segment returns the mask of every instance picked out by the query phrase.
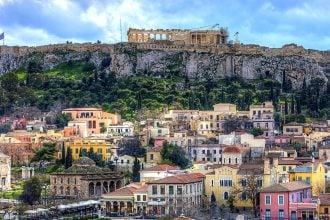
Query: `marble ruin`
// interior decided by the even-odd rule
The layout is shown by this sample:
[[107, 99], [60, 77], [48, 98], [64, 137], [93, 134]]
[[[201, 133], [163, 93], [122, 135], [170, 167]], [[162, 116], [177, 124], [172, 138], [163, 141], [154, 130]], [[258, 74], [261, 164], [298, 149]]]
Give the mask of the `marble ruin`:
[[9, 156], [4, 154], [1, 151], [0, 153], [0, 190], [7, 190], [11, 189], [11, 161]]
[[156, 30], [151, 29], [147, 30], [145, 29], [141, 29], [129, 28], [127, 33], [128, 37], [128, 42], [137, 43], [150, 43], [156, 41], [166, 41], [184, 44], [185, 45], [197, 44], [198, 45], [216, 45], [223, 44], [227, 43], [228, 39], [228, 33], [227, 29], [221, 28], [217, 30], [200, 30], [178, 29], [154, 29]]

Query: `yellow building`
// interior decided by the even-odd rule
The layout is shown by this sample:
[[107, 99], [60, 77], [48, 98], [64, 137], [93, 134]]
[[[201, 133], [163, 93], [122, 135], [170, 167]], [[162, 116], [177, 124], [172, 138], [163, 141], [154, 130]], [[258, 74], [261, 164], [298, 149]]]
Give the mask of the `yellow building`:
[[325, 220], [330, 218], [330, 193], [323, 193], [325, 194], [320, 194], [318, 198], [318, 215], [319, 219]]
[[205, 192], [207, 199], [208, 202], [210, 202], [212, 193], [215, 195], [217, 204], [222, 205], [227, 205], [227, 201], [229, 197], [233, 187], [235, 183], [237, 171], [238, 171], [238, 166], [234, 165], [225, 165], [223, 164], [212, 172], [206, 174], [205, 185]]
[[161, 149], [161, 147], [156, 147], [158, 148], [153, 148], [147, 151], [146, 156], [146, 161], [147, 163], [151, 163], [160, 164], [162, 162], [162, 158], [160, 153]]
[[292, 159], [285, 159], [281, 158], [279, 161], [278, 166], [278, 172], [279, 178], [278, 182], [280, 183], [284, 183], [289, 182], [289, 177], [290, 173], [289, 173], [291, 170], [296, 168], [297, 166], [302, 165], [302, 163], [296, 160]]
[[312, 186], [313, 192], [313, 196], [317, 196], [321, 193], [325, 193], [325, 169], [321, 162], [317, 162], [307, 163], [302, 165], [295, 168], [290, 171], [290, 182], [293, 181], [303, 181], [307, 184], [313, 185]]
[[65, 142], [64, 147], [65, 145], [65, 152], [67, 152], [68, 147], [70, 147], [72, 151], [72, 156], [74, 160], [78, 159], [79, 157], [80, 151], [88, 153], [91, 148], [92, 148], [94, 153], [96, 153], [102, 156], [102, 160], [106, 161], [110, 160], [111, 156], [116, 153], [116, 149], [117, 147], [109, 142], [105, 139], [76, 139]]

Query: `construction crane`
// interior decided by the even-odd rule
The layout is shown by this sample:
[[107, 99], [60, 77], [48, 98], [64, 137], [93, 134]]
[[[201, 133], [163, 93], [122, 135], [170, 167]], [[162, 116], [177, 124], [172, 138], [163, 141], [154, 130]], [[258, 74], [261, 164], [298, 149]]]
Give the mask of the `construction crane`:
[[217, 26], [219, 29], [220, 25], [218, 24], [212, 24], [214, 25], [209, 25], [201, 27], [196, 28], [192, 28], [188, 30], [199, 30], [204, 29], [210, 27], [210, 29], [215, 29]]

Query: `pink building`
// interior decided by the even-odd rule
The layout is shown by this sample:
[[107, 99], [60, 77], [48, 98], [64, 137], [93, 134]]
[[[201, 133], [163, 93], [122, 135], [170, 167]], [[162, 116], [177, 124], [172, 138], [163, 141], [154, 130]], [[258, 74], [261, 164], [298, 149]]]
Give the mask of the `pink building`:
[[252, 116], [253, 127], [256, 128], [260, 128], [264, 131], [263, 136], [266, 138], [273, 138], [274, 134], [275, 121], [273, 116], [273, 112], [265, 112], [260, 114]]
[[275, 141], [274, 141], [276, 145], [286, 145], [290, 144], [290, 136], [286, 135], [277, 135], [279, 136], [275, 136]]
[[265, 188], [261, 190], [260, 195], [260, 219], [265, 220], [271, 220], [275, 219], [282, 220], [288, 220], [286, 219], [295, 220], [304, 219], [309, 220], [309, 219], [313, 220], [317, 214], [317, 202], [312, 200], [312, 187], [304, 183], [299, 181], [283, 183], [273, 185]]

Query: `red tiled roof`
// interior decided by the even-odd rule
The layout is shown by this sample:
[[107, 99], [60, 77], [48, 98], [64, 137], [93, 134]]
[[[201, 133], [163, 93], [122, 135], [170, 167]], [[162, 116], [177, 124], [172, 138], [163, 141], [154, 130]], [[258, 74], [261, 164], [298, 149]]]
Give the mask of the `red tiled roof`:
[[292, 182], [289, 182], [285, 183], [275, 184], [273, 185], [262, 189], [261, 192], [288, 192], [295, 191], [303, 189], [310, 188], [311, 186], [304, 183], [300, 181], [296, 181]]
[[94, 111], [102, 111], [102, 109], [100, 108], [84, 107], [80, 108], [67, 108], [62, 110], [65, 111], [87, 111], [85, 110]]
[[198, 173], [190, 173], [188, 174], [183, 174], [179, 175], [171, 176], [161, 179], [153, 181], [149, 184], [184, 184], [198, 182], [202, 181], [205, 177], [205, 175]]
[[319, 198], [320, 202], [320, 205], [324, 205], [329, 206], [330, 204], [330, 193], [323, 193], [325, 194], [320, 194], [318, 198]]
[[240, 148], [236, 146], [228, 146], [224, 148], [223, 153], [241, 153]]
[[108, 196], [133, 196], [133, 193], [137, 191], [146, 186], [146, 184], [142, 182], [134, 182], [130, 184], [114, 191], [104, 195], [107, 197]]
[[284, 159], [280, 159], [278, 163], [280, 165], [301, 165], [302, 163], [296, 160]]
[[159, 164], [161, 165], [157, 165], [152, 167], [146, 168], [140, 171], [140, 172], [149, 171], [164, 171], [175, 170], [179, 170], [179, 168], [177, 167], [172, 166], [165, 164]]

